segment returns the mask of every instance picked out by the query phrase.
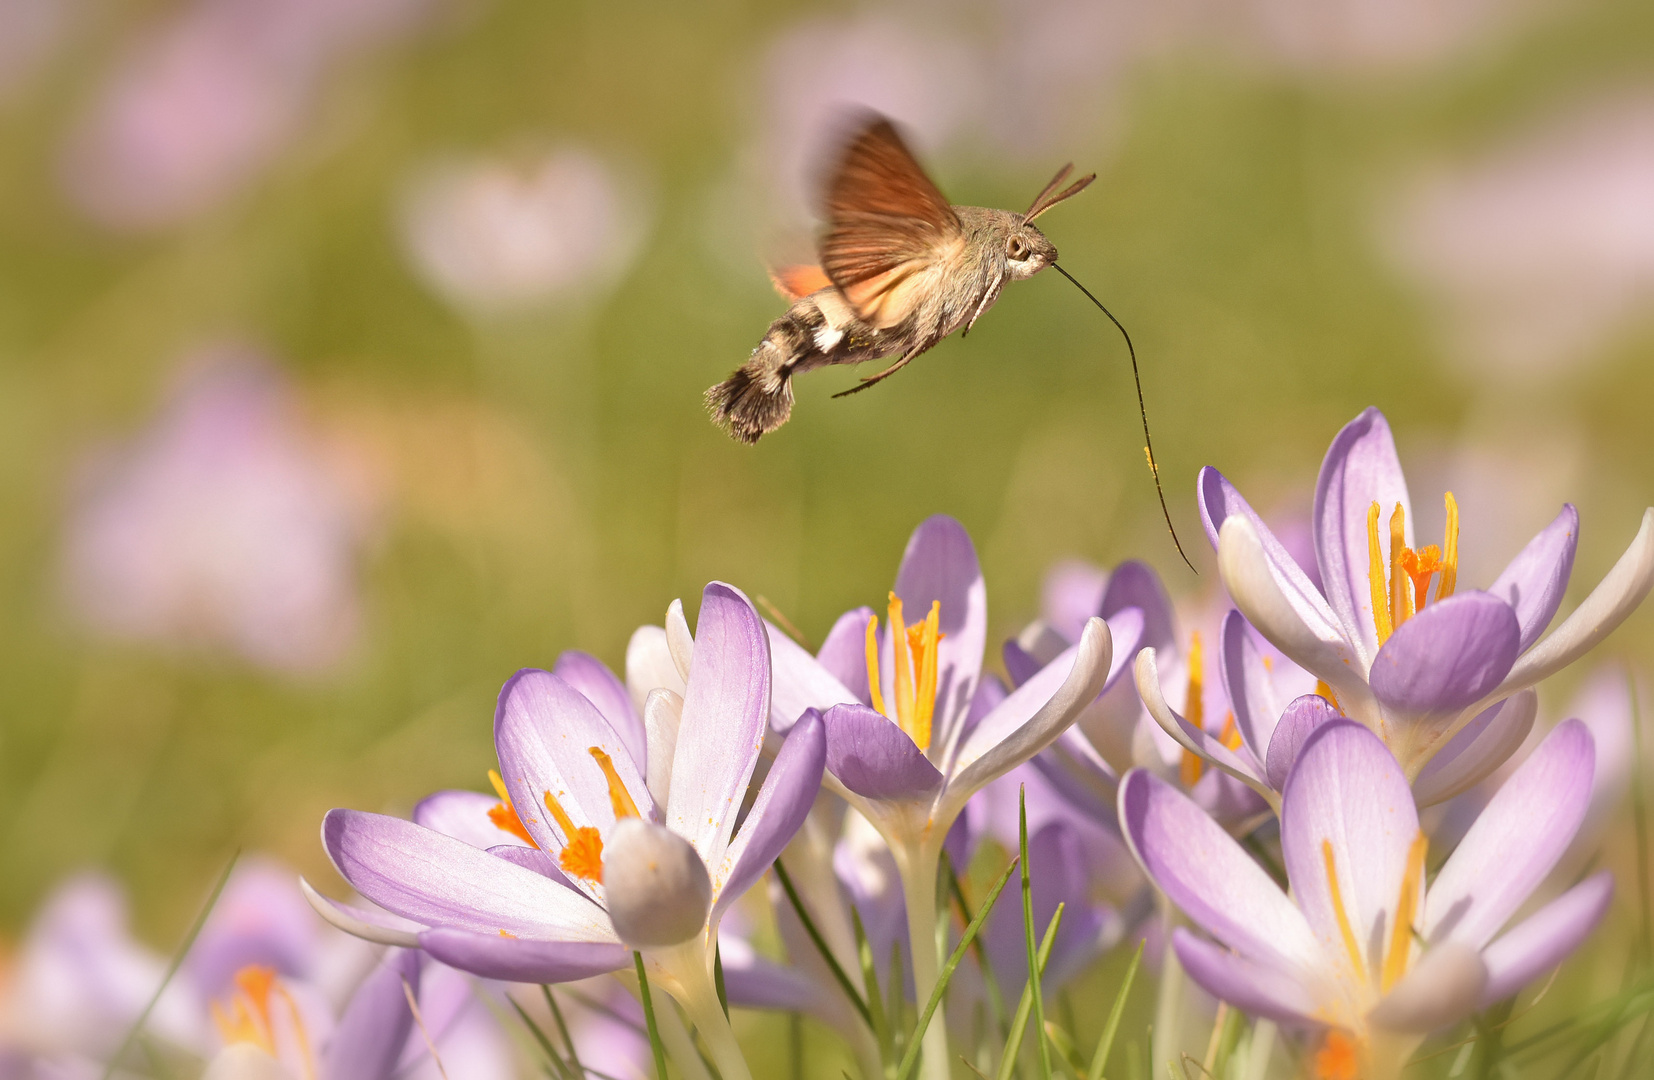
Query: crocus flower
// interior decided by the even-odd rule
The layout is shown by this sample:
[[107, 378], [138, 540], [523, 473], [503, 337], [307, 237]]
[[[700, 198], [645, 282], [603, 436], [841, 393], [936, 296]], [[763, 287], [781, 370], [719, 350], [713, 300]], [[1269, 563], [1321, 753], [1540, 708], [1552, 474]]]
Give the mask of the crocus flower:
[[764, 626], [743, 594], [716, 582], [705, 590], [682, 702], [659, 696], [645, 720], [656, 725], [649, 742], [672, 727], [670, 770], [648, 767], [592, 701], [554, 673], [525, 669], [503, 688], [494, 722], [503, 804], [530, 841], [485, 850], [412, 821], [349, 810], [333, 810], [323, 822], [323, 840], [336, 868], [364, 896], [414, 926], [322, 902], [322, 908], [345, 929], [388, 943], [420, 947], [447, 964], [489, 977], [521, 982], [561, 982], [624, 968], [633, 949], [643, 954], [654, 983], [677, 998], [706, 1040], [725, 1080], [749, 1075], [712, 985], [717, 929], [724, 909], [760, 877], [802, 822], [819, 788], [825, 749], [820, 719], [802, 718], [785, 740], [738, 833], [735, 826], [763, 741], [770, 704], [770, 663]]
[[[1645, 597], [1654, 581], [1654, 507], [1646, 511], [1634, 541], [1589, 597], [1549, 637], [1543, 636], [1567, 586], [1577, 542], [1578, 513], [1570, 504], [1518, 554], [1486, 591], [1460, 589], [1457, 582], [1459, 530], [1457, 507], [1449, 492], [1443, 545], [1417, 545], [1411, 533], [1412, 509], [1389, 427], [1377, 409], [1369, 409], [1345, 426], [1330, 446], [1318, 480], [1313, 514], [1317, 560], [1324, 591], [1315, 587], [1233, 486], [1213, 468], [1203, 469], [1198, 482], [1199, 506], [1209, 537], [1217, 548], [1222, 579], [1240, 612], [1280, 651], [1326, 684], [1335, 707], [1379, 734], [1415, 781], [1432, 759], [1472, 722], [1506, 730], [1532, 720], [1529, 708], [1510, 698], [1578, 658], [1613, 630]], [[1482, 733], [1477, 744], [1507, 754], [1518, 744], [1494, 731]], [[1500, 761], [1479, 757], [1460, 766], [1481, 775]], [[1140, 690], [1151, 693], [1155, 679], [1139, 678]]]
[[[1096, 617], [1087, 621], [1077, 644], [1067, 649], [992, 709], [972, 715], [986, 637], [986, 592], [973, 544], [960, 523], [939, 514], [921, 524], [910, 540], [889, 599], [888, 621], [882, 629], [873, 613], [853, 612], [838, 620], [820, 656], [813, 656], [775, 629], [769, 634], [778, 672], [771, 720], [780, 731], [811, 710], [825, 710], [828, 785], [875, 826], [886, 840], [902, 877], [918, 1000], [927, 1000], [937, 978], [935, 884], [943, 843], [971, 795], [1049, 745], [1110, 682], [1113, 645], [1108, 624]], [[934, 1020], [926, 1032], [928, 1069], [946, 1071], [946, 1029]], [[866, 690], [849, 688], [840, 675], [855, 679], [859, 671]], [[859, 635], [861, 650], [850, 647]]]
[[1319, 728], [1305, 741], [1284, 787], [1281, 815], [1282, 848], [1290, 891], [1286, 892], [1222, 829], [1172, 786], [1141, 770], [1128, 775], [1120, 789], [1121, 826], [1146, 873], [1213, 942], [1183, 929], [1174, 931], [1173, 946], [1188, 975], [1212, 994], [1256, 1016], [1324, 1032], [1322, 1075], [1394, 1076], [1424, 1034], [1507, 997], [1574, 951], [1605, 912], [1613, 890], [1610, 873], [1593, 875], [1502, 934], [1501, 930], [1560, 858], [1583, 819], [1590, 797], [1594, 752], [1589, 732], [1577, 719], [1562, 723], [1495, 796], [1427, 889], [1424, 872], [1427, 850], [1405, 773], [1380, 739], [1357, 723], [1338, 719]]
[[241, 347], [208, 349], [153, 427], [131, 444], [94, 460], [68, 519], [65, 570], [70, 603], [84, 622], [109, 635], [187, 647], [207, 646], [234, 651], [257, 665], [285, 672], [314, 672], [339, 662], [355, 639], [359, 620], [355, 565], [370, 511], [347, 462], [303, 425], [291, 389], [266, 360]]

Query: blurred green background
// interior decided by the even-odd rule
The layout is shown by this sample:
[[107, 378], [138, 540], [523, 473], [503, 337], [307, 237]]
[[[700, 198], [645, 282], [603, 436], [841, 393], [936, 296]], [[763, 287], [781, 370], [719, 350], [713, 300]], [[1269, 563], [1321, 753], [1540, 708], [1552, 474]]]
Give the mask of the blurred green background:
[[[311, 84], [293, 132], [228, 192], [162, 224], [114, 225], [73, 197], [65, 151], [135, 44], [200, 5], [86, 0], [0, 101], [0, 924], [13, 937], [50, 883], [77, 866], [107, 864], [132, 886], [141, 931], [173, 942], [232, 848], [272, 851], [330, 882], [315, 830], [329, 806], [403, 810], [435, 787], [483, 787], [494, 695], [508, 674], [579, 646], [620, 667], [630, 631], [717, 577], [761, 595], [817, 639], [843, 609], [882, 598], [909, 530], [934, 511], [961, 518], [981, 549], [996, 629], [1010, 634], [1036, 612], [1041, 574], [1058, 557], [1145, 558], [1191, 599], [1215, 586], [1191, 493], [1198, 467], [1217, 465], [1269, 513], [1305, 515], [1318, 459], [1336, 429], [1368, 403], [1388, 412], [1427, 521], [1462, 460], [1503, 466], [1465, 508], [1468, 584], [1483, 583], [1567, 497], [1584, 518], [1570, 607], [1621, 552], [1654, 488], [1654, 323], [1632, 311], [1540, 376], [1507, 376], [1457, 357], [1429, 287], [1386, 254], [1385, 210], [1431, 162], [1475, 160], [1568, 106], [1654, 77], [1654, 8], [1640, 0], [1482, 6], [1472, 28], [1420, 55], [1317, 63], [1272, 47], [1245, 3], [1173, 11], [1093, 4], [915, 4], [434, 2], [411, 26], [336, 57]], [[935, 92], [965, 103], [940, 136], [917, 138], [940, 185], [957, 202], [1022, 208], [1064, 159], [1100, 173], [1090, 191], [1041, 220], [1069, 268], [1108, 303], [1134, 335], [1168, 499], [1199, 578], [1178, 563], [1145, 472], [1126, 356], [1114, 330], [1055, 274], [1011, 287], [967, 340], [950, 339], [876, 391], [834, 403], [848, 371], [804, 377], [793, 422], [754, 449], [736, 445], [706, 421], [699, 395], [741, 361], [783, 306], [766, 284], [764, 260], [811, 229], [770, 202], [790, 86], [773, 44], [801, 25], [981, 49], [976, 64]], [[253, 344], [290, 378], [303, 426], [367, 460], [373, 523], [351, 554], [362, 619], [349, 650], [317, 671], [273, 672], [207, 640], [182, 645], [98, 631], [68, 602], [64, 550], [88, 447], [130, 444], [158, 421], [191, 349], [222, 338]], [[594, 287], [499, 313], [448, 302], [415, 269], [400, 221], [410, 184], [433, 159], [580, 145], [628, 178], [639, 238], [633, 255]], [[1082, 55], [1023, 97], [1020, 115], [1061, 119], [1037, 139], [985, 137], [1019, 123], [974, 115], [1010, 97], [1019, 70], [993, 62], [1010, 26], [1063, 36], [1064, 20], [1102, 12], [1094, 71]], [[1607, 647], [1647, 662], [1654, 618], [1641, 612]], [[1275, 21], [1312, 20], [1309, 6], [1258, 3]], [[1024, 69], [1045, 70], [1036, 40]]]

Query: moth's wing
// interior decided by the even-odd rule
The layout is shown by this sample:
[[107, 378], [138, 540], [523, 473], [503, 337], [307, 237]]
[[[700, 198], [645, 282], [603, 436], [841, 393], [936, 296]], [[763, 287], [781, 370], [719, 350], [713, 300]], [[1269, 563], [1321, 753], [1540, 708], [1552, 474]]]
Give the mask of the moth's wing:
[[815, 265], [794, 265], [771, 268], [770, 277], [772, 284], [785, 300], [792, 302], [831, 286], [832, 282], [821, 268]]
[[861, 320], [880, 330], [895, 326], [908, 316], [938, 273], [964, 247], [964, 233], [959, 218], [911, 154], [889, 120], [874, 117], [849, 141], [827, 186], [824, 210], [828, 225], [822, 244], [822, 268], [851, 304]]

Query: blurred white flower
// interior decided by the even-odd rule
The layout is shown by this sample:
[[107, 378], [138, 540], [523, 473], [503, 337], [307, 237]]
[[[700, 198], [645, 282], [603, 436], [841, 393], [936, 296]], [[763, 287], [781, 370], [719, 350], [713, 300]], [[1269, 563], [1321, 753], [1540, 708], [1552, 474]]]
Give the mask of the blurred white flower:
[[238, 191], [299, 134], [310, 114], [318, 82], [339, 58], [412, 26], [437, 0], [196, 0], [134, 40], [66, 145], [64, 179], [70, 196], [85, 213], [108, 227], [138, 230], [169, 226], [219, 203]]
[[431, 287], [452, 304], [479, 315], [494, 315], [538, 307], [554, 300], [596, 296], [615, 283], [631, 265], [644, 237], [646, 215], [637, 188], [585, 148], [563, 147], [520, 163], [500, 158], [453, 159], [432, 164], [413, 180], [402, 203], [401, 232], [416, 269]]
[[356, 637], [359, 619], [354, 565], [372, 501], [349, 465], [302, 425], [289, 389], [275, 370], [249, 351], [221, 346], [195, 357], [194, 369], [152, 427], [129, 444], [93, 459], [69, 518], [65, 561], [69, 600], [85, 623], [116, 637], [225, 648], [256, 664], [277, 670], [314, 671], [338, 661]]
[[1474, 374], [1541, 378], [1566, 375], [1602, 353], [1614, 336], [1644, 314], [1654, 290], [1654, 91], [1601, 99], [1473, 161], [1440, 167], [1416, 184], [1387, 219], [1389, 245], [1399, 266], [1413, 275], [1438, 313], [1452, 354]]

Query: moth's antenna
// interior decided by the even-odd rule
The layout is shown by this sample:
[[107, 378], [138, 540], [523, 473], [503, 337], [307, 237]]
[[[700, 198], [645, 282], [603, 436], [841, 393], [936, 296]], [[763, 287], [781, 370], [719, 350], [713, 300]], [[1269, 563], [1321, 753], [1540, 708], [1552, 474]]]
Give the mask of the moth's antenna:
[[1192, 571], [1198, 574], [1182, 548], [1171, 520], [1164, 495], [1157, 464], [1153, 453], [1139, 371], [1134, 348], [1128, 332], [1114, 315], [1089, 290], [1057, 263], [1051, 265], [1073, 284], [1103, 312], [1120, 331], [1128, 348], [1145, 439], [1145, 453], [1154, 481], [1165, 521], [1179, 555]]

